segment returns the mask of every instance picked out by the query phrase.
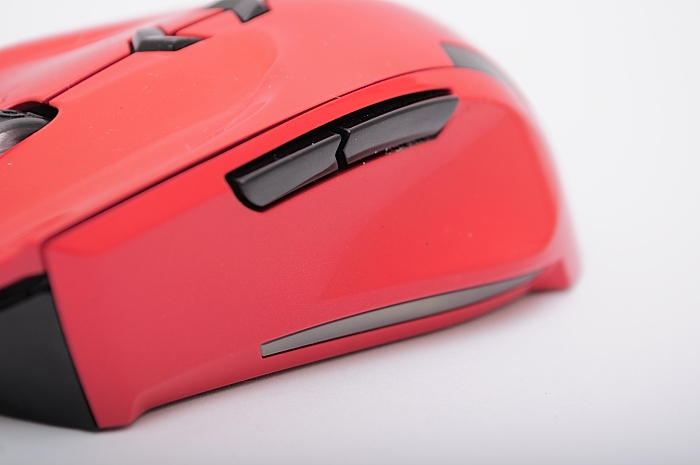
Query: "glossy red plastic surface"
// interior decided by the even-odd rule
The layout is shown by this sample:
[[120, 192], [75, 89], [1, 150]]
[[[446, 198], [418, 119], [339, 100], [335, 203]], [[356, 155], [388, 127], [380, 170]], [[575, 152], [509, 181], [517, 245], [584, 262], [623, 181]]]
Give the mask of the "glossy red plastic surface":
[[[60, 112], [53, 122], [0, 156], [0, 288], [32, 274], [48, 273], [66, 340], [93, 415], [101, 428], [126, 425], [149, 408], [245, 379], [429, 331], [477, 316], [534, 289], [562, 289], [572, 284], [577, 268], [572, 232], [548, 153], [531, 115], [515, 93], [493, 77], [478, 71], [454, 68], [440, 42], [460, 43], [458, 38], [419, 15], [390, 4], [359, 0], [268, 0], [272, 11], [244, 24], [228, 10], [196, 10], [45, 41], [6, 52], [0, 70], [0, 99], [8, 105], [48, 99]], [[439, 138], [378, 157], [312, 186], [262, 213], [241, 205], [223, 175], [328, 121], [378, 102], [409, 93], [448, 88], [461, 102]], [[490, 300], [463, 309], [262, 358], [259, 344], [329, 321], [410, 300], [521, 276], [539, 271], [536, 281]], [[177, 52], [129, 53], [129, 39], [136, 28], [156, 24], [168, 33], [204, 39]]]
[[[208, 38], [175, 53], [162, 52], [134, 53], [50, 100], [60, 114], [47, 126], [0, 157], [0, 287], [43, 270], [39, 248], [46, 239], [152, 185], [296, 115], [362, 87], [408, 72], [452, 65], [439, 42], [459, 39], [417, 14], [388, 4], [354, 0], [331, 2], [323, 0], [270, 1], [271, 12], [242, 24], [233, 13], [224, 10], [179, 33]], [[117, 41], [123, 54], [131, 31], [87, 46]], [[401, 28], [386, 27], [389, 19], [400, 22]], [[42, 98], [46, 93], [34, 97], [27, 91], [21, 100]], [[37, 89], [42, 78], [33, 75]], [[7, 89], [1, 79], [0, 89]]]
[[130, 40], [136, 28], [159, 26], [167, 32], [174, 32], [197, 21], [217, 13], [218, 10], [205, 10], [201, 9], [182, 12], [166, 16], [119, 24], [19, 45], [0, 51], [0, 108], [11, 108], [24, 102], [45, 102], [78, 83], [130, 54]]
[[[263, 359], [260, 354], [260, 343], [326, 322], [368, 310], [454, 290], [476, 286], [558, 266], [569, 254], [566, 218], [546, 152], [528, 114], [511, 91], [490, 76], [474, 71], [451, 68], [410, 74], [367, 87], [308, 112], [152, 188], [49, 241], [44, 252], [63, 328], [90, 406], [100, 428], [123, 425], [154, 406], [245, 379], [434, 329], [481, 313], [527, 289], [464, 310], [328, 342]], [[227, 172], [323, 123], [378, 101], [413, 92], [447, 87], [461, 99], [455, 114], [436, 140], [384, 155], [319, 184], [260, 214], [239, 203], [223, 177]], [[538, 287], [553, 287], [554, 282], [540, 281]]]

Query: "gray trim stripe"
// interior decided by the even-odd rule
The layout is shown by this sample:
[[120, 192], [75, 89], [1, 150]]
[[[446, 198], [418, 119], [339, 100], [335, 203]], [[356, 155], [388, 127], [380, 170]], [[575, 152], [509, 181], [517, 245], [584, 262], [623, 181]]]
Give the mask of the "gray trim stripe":
[[495, 66], [485, 58], [473, 52], [461, 47], [443, 43], [442, 46], [445, 51], [453, 62], [456, 67], [476, 70], [490, 75], [501, 81], [511, 87], [515, 88], [508, 78]]
[[454, 310], [486, 300], [521, 286], [533, 280], [538, 273], [534, 273], [508, 280], [429, 297], [366, 312], [320, 325], [261, 344], [261, 355], [265, 357], [300, 348], [314, 344], [418, 319]]

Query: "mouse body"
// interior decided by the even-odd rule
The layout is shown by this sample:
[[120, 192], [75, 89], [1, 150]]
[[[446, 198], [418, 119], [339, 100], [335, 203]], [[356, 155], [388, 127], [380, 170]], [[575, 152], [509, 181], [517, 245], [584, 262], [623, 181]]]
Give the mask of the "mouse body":
[[480, 52], [444, 28], [414, 12], [392, 4], [367, 0], [226, 0], [210, 6], [19, 45], [0, 52], [0, 142], [0, 413], [76, 428], [100, 429], [124, 426], [156, 406], [269, 373], [431, 331], [473, 318], [533, 291], [565, 289], [573, 283], [578, 267], [572, 230], [549, 152], [529, 107], [507, 76]]

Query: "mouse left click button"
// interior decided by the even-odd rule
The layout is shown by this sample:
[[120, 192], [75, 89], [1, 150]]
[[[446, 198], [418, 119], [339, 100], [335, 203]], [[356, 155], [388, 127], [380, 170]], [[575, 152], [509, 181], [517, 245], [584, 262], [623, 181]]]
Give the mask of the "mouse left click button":
[[245, 174], [240, 174], [238, 169], [225, 177], [239, 197], [254, 208], [264, 208], [285, 196], [317, 180], [338, 170], [336, 156], [341, 140], [339, 135], [333, 134], [299, 149], [292, 153]]

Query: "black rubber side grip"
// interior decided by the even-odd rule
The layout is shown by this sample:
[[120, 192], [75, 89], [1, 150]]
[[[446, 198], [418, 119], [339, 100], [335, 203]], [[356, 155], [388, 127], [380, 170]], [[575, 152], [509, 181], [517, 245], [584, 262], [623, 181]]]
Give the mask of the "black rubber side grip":
[[504, 83], [513, 89], [517, 89], [504, 73], [500, 71], [497, 67], [485, 58], [474, 52], [458, 46], [443, 43], [442, 46], [445, 51], [453, 62], [456, 67], [475, 70], [488, 74]]
[[79, 381], [62, 332], [46, 275], [28, 279], [0, 291], [0, 380], [0, 414], [57, 425], [87, 430], [96, 430], [97, 428]]

